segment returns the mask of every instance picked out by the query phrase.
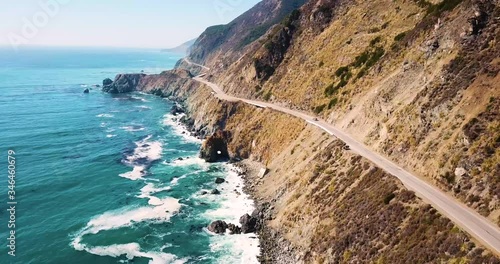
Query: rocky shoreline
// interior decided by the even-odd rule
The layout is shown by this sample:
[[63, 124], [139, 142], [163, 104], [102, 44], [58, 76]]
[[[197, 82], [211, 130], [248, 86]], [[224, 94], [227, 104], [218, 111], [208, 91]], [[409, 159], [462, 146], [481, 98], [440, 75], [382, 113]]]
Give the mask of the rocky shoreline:
[[209, 162], [229, 162], [240, 170], [239, 176], [242, 177], [244, 184], [244, 192], [249, 195], [257, 207], [251, 215], [243, 215], [240, 219], [241, 226], [226, 223], [222, 220], [215, 221], [206, 227], [212, 232], [218, 234], [225, 233], [228, 229], [230, 234], [251, 233], [257, 233], [260, 244], [260, 255], [258, 258], [261, 263], [298, 263], [302, 257], [297, 249], [277, 231], [269, 227], [268, 223], [274, 219], [274, 205], [278, 197], [268, 200], [263, 199], [256, 195], [256, 191], [260, 181], [260, 171], [263, 166], [262, 164], [248, 160], [242, 160], [237, 157], [230, 157], [227, 148], [227, 140], [231, 135], [231, 131], [226, 131], [218, 130], [213, 133], [211, 128], [206, 126], [196, 127], [195, 122], [186, 104], [186, 99], [173, 93], [155, 89], [147, 90], [148, 84], [139, 85], [139, 83], [144, 82], [145, 75], [133, 74], [117, 75], [114, 81], [107, 79], [103, 81], [103, 91], [110, 93], [121, 93], [139, 90], [165, 98], [174, 103], [169, 112], [172, 116], [177, 117], [176, 121], [182, 124], [190, 135], [204, 141], [200, 151], [200, 157]]
[[[226, 160], [225, 162], [229, 162], [240, 170], [240, 175], [244, 182], [244, 192], [250, 196], [257, 207], [252, 214], [242, 216], [240, 220], [241, 227], [228, 224], [221, 220], [215, 221], [208, 226], [209, 231], [216, 233], [223, 233], [229, 228], [230, 234], [249, 233], [256, 233], [260, 242], [260, 255], [258, 258], [261, 263], [298, 263], [302, 257], [297, 249], [277, 231], [269, 227], [268, 222], [274, 220], [274, 205], [277, 199], [267, 200], [262, 199], [256, 195], [256, 189], [259, 183], [259, 170], [263, 167], [262, 164], [248, 160], [234, 161], [236, 160]], [[206, 133], [206, 130], [198, 129], [194, 128], [194, 122], [183, 102], [180, 98], [172, 97], [167, 98], [176, 103], [172, 108], [170, 112], [173, 116], [182, 115], [179, 120], [193, 136], [200, 139], [204, 139], [211, 136]], [[203, 156], [203, 146], [199, 153]], [[255, 223], [250, 224], [248, 223], [255, 220]], [[213, 160], [209, 157], [205, 157], [209, 160]]]

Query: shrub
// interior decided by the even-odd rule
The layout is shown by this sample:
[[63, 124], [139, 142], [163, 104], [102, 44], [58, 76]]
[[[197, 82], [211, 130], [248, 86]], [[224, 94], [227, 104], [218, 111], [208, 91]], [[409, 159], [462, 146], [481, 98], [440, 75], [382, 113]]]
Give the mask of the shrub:
[[383, 48], [379, 47], [378, 47], [370, 54], [370, 58], [369, 58], [366, 63], [366, 67], [371, 67], [378, 62], [379, 59], [385, 54], [385, 50]]
[[356, 68], [357, 68], [361, 66], [368, 60], [369, 56], [368, 52], [366, 51], [363, 52], [363, 53], [357, 56], [356, 56], [355, 60], [352, 65]]
[[273, 92], [269, 91], [264, 95], [263, 99], [266, 101], [269, 101], [272, 95], [272, 93]]
[[391, 193], [385, 196], [387, 197], [384, 198], [384, 202], [385, 204], [389, 204], [391, 200], [393, 200], [394, 199], [396, 195], [393, 193]]
[[319, 67], [323, 67], [324, 66], [324, 62], [322, 61], [320, 61], [319, 66]]
[[378, 36], [376, 37], [370, 41], [370, 46], [374, 46], [381, 41], [381, 36]]
[[332, 84], [328, 85], [325, 89], [324, 94], [327, 96], [329, 96], [332, 95], [335, 91], [333, 82]]
[[360, 70], [356, 76], [356, 79], [359, 79], [363, 77], [366, 73], [366, 69], [364, 68]]
[[315, 114], [319, 114], [319, 113], [323, 112], [323, 111], [326, 106], [326, 104], [324, 104], [314, 107], [313, 111]]
[[338, 98], [335, 98], [331, 99], [328, 105], [328, 109], [330, 109], [334, 107], [338, 102]]
[[398, 42], [402, 40], [406, 35], [406, 32], [401, 32], [403, 33], [400, 33], [394, 37], [394, 41]]
[[347, 66], [343, 66], [341, 67], [340, 67], [336, 70], [335, 74], [338, 78], [339, 77], [343, 75], [348, 72], [349, 72], [349, 68]]

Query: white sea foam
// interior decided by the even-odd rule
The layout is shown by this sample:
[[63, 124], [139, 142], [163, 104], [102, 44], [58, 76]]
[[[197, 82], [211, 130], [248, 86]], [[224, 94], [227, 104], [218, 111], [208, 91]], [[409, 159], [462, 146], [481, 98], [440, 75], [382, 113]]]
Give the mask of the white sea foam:
[[134, 132], [141, 131], [145, 130], [145, 128], [141, 126], [123, 126], [125, 127], [120, 127], [120, 129], [130, 132]]
[[143, 102], [149, 102], [149, 101], [141, 97], [135, 96], [130, 97], [136, 100], [139, 100]]
[[176, 116], [175, 116], [171, 114], [165, 114], [164, 117], [163, 122], [162, 122], [164, 126], [168, 126], [172, 128], [175, 133], [183, 137], [183, 139], [187, 142], [191, 142], [200, 143], [203, 141], [191, 135], [189, 131], [188, 132], [186, 128], [179, 120], [186, 114], [180, 114]]
[[[243, 189], [244, 185], [243, 179], [239, 175], [239, 169], [230, 164], [224, 164], [225, 174], [225, 182], [219, 185], [217, 189], [222, 190], [221, 195], [215, 196], [199, 196], [199, 194], [195, 194], [195, 199], [209, 199], [211, 202], [219, 204], [219, 208], [207, 211], [202, 216], [212, 221], [217, 220], [223, 220], [229, 223], [239, 225], [239, 218], [246, 213], [251, 214], [255, 208], [254, 203], [250, 196], [244, 193]], [[222, 253], [223, 258], [216, 260], [220, 263], [259, 263], [256, 257], [260, 255], [259, 241], [256, 234], [242, 234], [238, 235], [215, 235], [210, 238], [210, 244], [212, 251]]]
[[163, 202], [159, 198], [152, 196], [152, 194], [164, 191], [171, 190], [171, 186], [162, 187], [158, 188], [152, 183], [147, 183], [141, 190], [141, 194], [136, 197], [141, 198], [145, 198], [149, 199], [148, 203], [151, 205], [161, 205]]
[[127, 163], [132, 164], [136, 161], [143, 159], [148, 159], [146, 160], [152, 161], [160, 159], [162, 154], [162, 143], [158, 141], [149, 141], [152, 137], [151, 135], [140, 141], [135, 142], [136, 146], [132, 155], [126, 158]]
[[95, 117], [106, 118], [112, 118], [115, 116], [111, 114], [100, 114]]
[[259, 262], [257, 258], [260, 254], [259, 240], [255, 234], [247, 234], [231, 235], [225, 234], [227, 235], [215, 235], [210, 238], [210, 247], [212, 252], [222, 252], [221, 257], [217, 259], [217, 263], [224, 264], [234, 264], [238, 263], [245, 264], [258, 264]]
[[[144, 139], [135, 143], [136, 147], [131, 155], [126, 157], [124, 161], [127, 164], [133, 166], [133, 171], [121, 174], [119, 176], [133, 180], [137, 180], [141, 179], [146, 173], [147, 166], [144, 163], [148, 164], [156, 160], [161, 159], [162, 153], [162, 143], [158, 141], [149, 141], [153, 136], [149, 136]], [[141, 162], [141, 165], [136, 163]]]
[[204, 160], [196, 156], [197, 157], [188, 157], [184, 158], [181, 160], [175, 160], [170, 163], [164, 163], [172, 166], [181, 167], [195, 165], [196, 165], [202, 168], [208, 168], [209, 166], [209, 164]]
[[120, 174], [119, 175], [120, 177], [127, 178], [131, 180], [137, 180], [142, 179], [142, 177], [146, 174], [144, 166], [134, 166], [132, 171]]
[[117, 136], [113, 134], [112, 134], [107, 134], [106, 137], [108, 138], [112, 138]]
[[146, 106], [143, 105], [139, 106], [135, 106], [135, 108], [138, 108], [142, 110], [150, 110], [153, 108]]
[[159, 223], [167, 222], [173, 214], [179, 211], [181, 205], [177, 199], [170, 197], [156, 200], [157, 206], [146, 206], [137, 208], [113, 211], [107, 212], [90, 220], [85, 228], [76, 233], [70, 245], [77, 250], [82, 251], [84, 250], [92, 254], [104, 256], [118, 257], [124, 255], [129, 259], [137, 257], [142, 257], [152, 259], [148, 262], [151, 264], [170, 263], [185, 263], [186, 260], [178, 260], [175, 255], [164, 253], [160, 251], [145, 252], [141, 251], [140, 244], [134, 243], [93, 247], [82, 243], [82, 238], [86, 235], [95, 234], [105, 230], [113, 230], [124, 227], [127, 227], [139, 222], [149, 221]]
[[224, 167], [226, 171], [225, 182], [219, 185], [220, 189], [226, 190], [219, 196], [215, 197], [209, 197], [207, 198], [217, 199], [220, 206], [218, 209], [210, 210], [205, 212], [204, 216], [210, 219], [223, 219], [227, 222], [235, 224], [239, 224], [239, 218], [246, 213], [251, 214], [255, 208], [254, 203], [250, 196], [243, 191], [244, 184], [243, 180], [239, 175], [238, 168], [230, 164], [225, 164]]

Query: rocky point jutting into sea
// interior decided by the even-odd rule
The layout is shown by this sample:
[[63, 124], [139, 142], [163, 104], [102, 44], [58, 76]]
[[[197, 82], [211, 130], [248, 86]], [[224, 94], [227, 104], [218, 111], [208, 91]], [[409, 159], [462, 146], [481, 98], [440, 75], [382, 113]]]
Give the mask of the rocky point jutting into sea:
[[340, 128], [373, 151], [379, 153], [434, 185], [498, 226], [500, 222], [500, 160], [499, 121], [500, 101], [499, 26], [500, 8], [497, 0], [431, 1], [293, 1], [265, 0], [227, 25], [209, 27], [195, 42], [187, 58], [178, 62], [176, 69], [155, 75], [121, 74], [113, 80], [105, 80], [103, 90], [112, 93], [140, 91], [172, 99], [183, 107], [175, 110], [185, 112], [184, 122], [195, 135], [206, 140], [200, 153], [209, 161], [230, 160], [242, 168], [246, 191], [256, 200], [258, 210], [241, 218], [242, 227], [226, 224], [223, 219], [210, 225], [211, 231], [222, 232], [228, 229], [233, 233], [257, 230], [261, 244], [261, 263], [499, 263], [498, 253], [493, 246], [464, 231], [459, 221], [452, 221], [441, 211], [420, 198], [397, 178], [380, 168], [368, 159], [347, 148], [343, 142], [304, 120], [271, 109], [217, 98], [209, 87], [192, 78], [201, 73], [203, 79], [219, 85], [224, 93], [270, 103], [314, 115]]

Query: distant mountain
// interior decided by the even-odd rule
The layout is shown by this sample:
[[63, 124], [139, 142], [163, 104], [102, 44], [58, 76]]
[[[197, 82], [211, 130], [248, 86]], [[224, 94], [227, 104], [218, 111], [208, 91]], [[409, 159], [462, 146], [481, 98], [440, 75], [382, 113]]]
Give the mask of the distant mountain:
[[270, 28], [279, 23], [286, 17], [291, 14], [293, 10], [300, 8], [307, 0], [290, 0], [286, 1], [278, 0], [266, 0], [260, 2], [243, 14], [226, 25], [218, 25], [207, 28], [200, 36], [194, 44], [190, 52], [189, 56], [192, 61], [200, 63], [206, 63], [215, 58], [219, 60], [230, 61], [236, 60], [245, 50], [246, 46], [253, 43], [267, 32]]
[[191, 40], [190, 40], [176, 47], [168, 49], [162, 49], [161, 52], [170, 52], [183, 54], [187, 54], [189, 53], [192, 46], [195, 42], [198, 39], [196, 38]]

